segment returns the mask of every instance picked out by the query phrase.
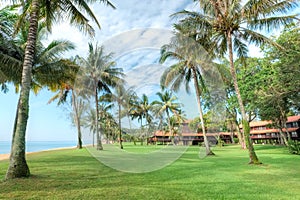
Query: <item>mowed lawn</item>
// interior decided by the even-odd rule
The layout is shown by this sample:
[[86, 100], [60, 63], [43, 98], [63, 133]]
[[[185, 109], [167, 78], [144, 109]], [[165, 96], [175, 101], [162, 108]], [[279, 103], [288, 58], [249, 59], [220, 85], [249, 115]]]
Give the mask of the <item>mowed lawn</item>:
[[[44, 152], [28, 155], [27, 157], [32, 175], [30, 178], [0, 182], [0, 199], [123, 199], [240, 199], [300, 199], [300, 156], [290, 155], [284, 147], [266, 146], [255, 146], [260, 159], [265, 164], [258, 166], [248, 165], [248, 156], [247, 151], [240, 150], [239, 146], [214, 147], [215, 156], [202, 159], [198, 158], [199, 147], [191, 147], [174, 163], [160, 170], [148, 173], [135, 174], [120, 172], [103, 165], [89, 154], [86, 149], [79, 150], [73, 149]], [[0, 180], [4, 178], [9, 161], [0, 161]], [[140, 147], [126, 147], [132, 151], [138, 151]], [[148, 148], [144, 146], [140, 148]]]

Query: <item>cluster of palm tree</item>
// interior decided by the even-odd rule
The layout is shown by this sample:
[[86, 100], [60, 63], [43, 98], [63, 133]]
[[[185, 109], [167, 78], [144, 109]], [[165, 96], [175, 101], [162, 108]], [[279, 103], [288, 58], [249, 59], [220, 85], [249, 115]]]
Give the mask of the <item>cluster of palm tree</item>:
[[[183, 83], [187, 92], [191, 91], [189, 85], [191, 81], [194, 86], [207, 155], [213, 155], [206, 136], [202, 101], [208, 93], [207, 83], [204, 79], [204, 73], [209, 71], [210, 63], [228, 56], [229, 67], [223, 71], [230, 72], [222, 75], [222, 79], [227, 81], [235, 89], [230, 92], [235, 93], [239, 107], [234, 109], [233, 113], [239, 111], [242, 117], [243, 131], [241, 138], [249, 150], [250, 163], [257, 164], [261, 163], [255, 153], [250, 137], [250, 130], [244, 103], [240, 93], [234, 61], [234, 54], [242, 61], [247, 57], [247, 44], [252, 43], [259, 45], [267, 43], [279, 48], [283, 48], [267, 37], [258, 32], [264, 29], [270, 30], [291, 23], [297, 16], [285, 14], [298, 5], [296, 0], [249, 0], [245, 1], [217, 0], [197, 0], [199, 7], [198, 12], [184, 11], [173, 14], [180, 19], [175, 25], [175, 34], [170, 43], [162, 47], [160, 62], [162, 63], [169, 59], [178, 61], [167, 69], [161, 77], [161, 85], [164, 90], [157, 93], [158, 100], [150, 102], [146, 95], [138, 97], [132, 88], [125, 88], [124, 75], [122, 68], [116, 67], [116, 63], [112, 60], [112, 53], [106, 54], [102, 46], [89, 44], [89, 51], [86, 58], [80, 56], [70, 59], [63, 58], [63, 53], [76, 48], [71, 42], [59, 40], [50, 42], [47, 46], [43, 43], [55, 22], [70, 20], [70, 24], [78, 27], [80, 31], [92, 37], [96, 33], [89, 20], [93, 20], [99, 29], [100, 24], [88, 4], [98, 2], [103, 3], [110, 7], [115, 8], [108, 0], [93, 1], [64, 1], [60, 0], [54, 1], [41, 0], [21, 1], [13, 0], [13, 5], [0, 9], [0, 82], [2, 91], [7, 92], [7, 84], [13, 83], [20, 94], [15, 121], [9, 167], [6, 175], [6, 179], [30, 176], [30, 172], [25, 157], [25, 136], [29, 112], [29, 99], [30, 91], [38, 92], [43, 88], [58, 92], [49, 102], [59, 98], [59, 103], [64, 103], [71, 93], [72, 117], [78, 132], [78, 147], [82, 148], [81, 127], [88, 127], [96, 138], [98, 151], [102, 149], [102, 132], [108, 140], [110, 136], [118, 140], [122, 149], [122, 128], [121, 119], [125, 117], [141, 122], [141, 130], [147, 126], [147, 134], [155, 124], [162, 129], [162, 125], [166, 121], [168, 131], [173, 135], [177, 132], [174, 126], [184, 120], [182, 108], [172, 91], [178, 91]], [[111, 110], [113, 103], [117, 105], [117, 118]], [[236, 113], [232, 118], [236, 121]]]
[[[41, 42], [42, 35], [40, 31], [44, 28], [51, 32], [52, 25], [56, 22], [64, 20], [70, 20], [70, 24], [76, 26], [85, 33], [93, 37], [95, 30], [90, 24], [88, 17], [94, 21], [100, 29], [100, 24], [91, 10], [88, 3], [94, 3], [94, 1], [43, 1], [38, 0], [26, 1], [17, 1], [12, 1], [13, 5], [18, 5], [17, 9], [21, 14], [17, 16], [17, 10], [13, 10], [16, 6], [10, 6], [1, 10], [1, 27], [1, 86], [6, 91], [6, 84], [11, 82], [21, 87], [20, 94], [15, 122], [10, 159], [10, 164], [6, 175], [6, 179], [30, 176], [30, 172], [25, 157], [25, 136], [29, 112], [29, 96], [31, 88], [38, 92], [38, 89], [46, 85], [49, 89], [56, 89], [61, 88], [61, 85], [73, 78], [73, 73], [60, 73], [69, 67], [69, 71], [79, 70], [72, 64], [74, 63], [61, 58], [61, 53], [75, 47], [69, 42], [59, 41], [51, 44], [47, 47], [44, 47]], [[110, 2], [105, 0], [99, 1], [108, 5], [114, 8]], [[12, 14], [9, 10], [14, 11]], [[59, 44], [61, 46], [56, 48]]]
[[[169, 86], [176, 90], [182, 82], [187, 86], [188, 82], [193, 78], [196, 93], [201, 123], [204, 127], [203, 115], [201, 105], [201, 92], [200, 88], [204, 86], [198, 82], [202, 80], [201, 71], [205, 71], [205, 62], [199, 62], [203, 57], [193, 57], [194, 48], [194, 44], [199, 44], [211, 55], [211, 59], [218, 60], [228, 55], [229, 67], [232, 83], [239, 107], [239, 111], [242, 117], [243, 133], [243, 137], [249, 151], [250, 164], [261, 164], [254, 150], [250, 137], [250, 132], [249, 123], [243, 100], [241, 96], [236, 74], [236, 69], [234, 63], [234, 54], [241, 60], [246, 59], [248, 50], [247, 44], [261, 45], [266, 43], [275, 46], [279, 48], [283, 48], [270, 39], [257, 31], [268, 30], [278, 28], [282, 25], [286, 25], [297, 19], [293, 14], [288, 15], [289, 11], [298, 5], [296, 0], [284, 0], [280, 1], [262, 0], [235, 1], [227, 0], [197, 0], [199, 7], [198, 11], [189, 11], [185, 10], [174, 14], [173, 16], [179, 18], [179, 22], [175, 24], [175, 28], [177, 35], [173, 41], [162, 49], [162, 55], [161, 62], [163, 62], [169, 57], [179, 61], [166, 70], [162, 79], [162, 85]], [[209, 148], [205, 134], [205, 128], [202, 127], [207, 155], [212, 154]], [[187, 43], [183, 38], [188, 38], [194, 40], [194, 43]]]

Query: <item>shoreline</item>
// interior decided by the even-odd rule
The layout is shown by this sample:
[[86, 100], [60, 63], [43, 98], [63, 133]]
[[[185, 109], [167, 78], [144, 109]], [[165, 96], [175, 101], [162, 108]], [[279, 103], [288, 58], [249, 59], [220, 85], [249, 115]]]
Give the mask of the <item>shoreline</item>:
[[[62, 147], [50, 149], [38, 151], [30, 152], [26, 152], [26, 155], [37, 153], [43, 152], [54, 151], [59, 150], [72, 149], [76, 149], [77, 147], [78, 146], [73, 146], [71, 147]], [[0, 161], [4, 160], [8, 160], [10, 155], [10, 153], [6, 154], [0, 154]], [[83, 147], [85, 147], [84, 145]]]

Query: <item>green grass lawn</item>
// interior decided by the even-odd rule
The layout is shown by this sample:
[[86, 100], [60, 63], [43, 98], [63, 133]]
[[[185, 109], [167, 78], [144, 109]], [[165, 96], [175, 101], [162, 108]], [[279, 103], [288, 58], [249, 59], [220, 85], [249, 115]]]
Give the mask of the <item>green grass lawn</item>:
[[[160, 170], [148, 173], [135, 174], [120, 172], [105, 166], [91, 156], [86, 149], [78, 150], [63, 150], [44, 152], [28, 155], [27, 159], [32, 174], [30, 178], [0, 182], [0, 199], [190, 199], [281, 199], [300, 199], [300, 156], [288, 154], [287, 150], [281, 147], [271, 146], [255, 146], [258, 156], [264, 164], [259, 166], [248, 165], [248, 156], [247, 151], [240, 150], [238, 146], [228, 146], [213, 149], [217, 156], [199, 159], [198, 155], [199, 147], [191, 147], [174, 163]], [[0, 161], [0, 179], [4, 178], [9, 161]], [[124, 146], [134, 152], [139, 151], [139, 146]]]

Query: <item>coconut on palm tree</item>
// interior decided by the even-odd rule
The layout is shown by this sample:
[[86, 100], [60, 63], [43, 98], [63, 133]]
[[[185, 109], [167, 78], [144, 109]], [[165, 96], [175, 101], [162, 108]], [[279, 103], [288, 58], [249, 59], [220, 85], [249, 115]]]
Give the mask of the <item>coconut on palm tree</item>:
[[250, 138], [250, 129], [245, 110], [245, 107], [240, 92], [236, 75], [236, 70], [234, 64], [234, 51], [239, 58], [247, 57], [247, 43], [251, 43], [256, 45], [260, 45], [267, 43], [280, 47], [277, 44], [267, 37], [258, 32], [262, 30], [270, 30], [292, 22], [296, 17], [296, 15], [287, 15], [292, 9], [298, 5], [296, 0], [287, 0], [277, 1], [263, 0], [259, 1], [253, 0], [242, 1], [218, 0], [198, 0], [200, 11], [196, 12], [183, 11], [176, 14], [185, 17], [178, 22], [190, 28], [190, 32], [197, 35], [197, 37], [202, 38], [204, 34], [210, 33], [211, 37], [210, 38], [215, 45], [214, 50], [218, 52], [221, 55], [228, 53], [230, 64], [230, 70], [242, 117], [243, 130], [246, 142], [249, 152], [250, 164], [261, 164], [256, 154]]

